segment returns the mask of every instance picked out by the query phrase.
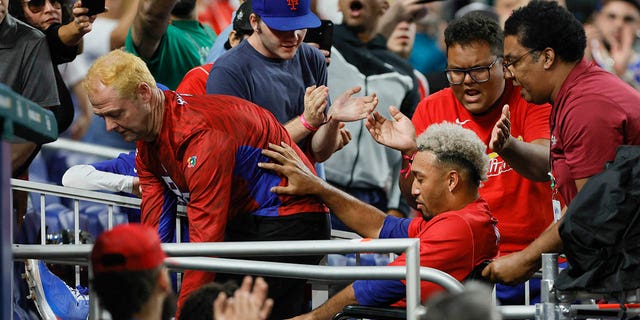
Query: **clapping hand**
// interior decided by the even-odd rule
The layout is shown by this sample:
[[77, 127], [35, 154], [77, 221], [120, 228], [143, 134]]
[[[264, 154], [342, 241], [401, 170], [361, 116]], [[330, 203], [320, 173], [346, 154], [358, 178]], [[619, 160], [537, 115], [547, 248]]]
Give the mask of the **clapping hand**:
[[416, 137], [415, 128], [410, 119], [403, 114], [395, 107], [392, 105], [389, 109], [391, 115], [395, 121], [387, 119], [376, 111], [369, 116], [365, 125], [374, 139], [379, 143], [394, 149], [401, 151], [412, 151], [416, 149]]

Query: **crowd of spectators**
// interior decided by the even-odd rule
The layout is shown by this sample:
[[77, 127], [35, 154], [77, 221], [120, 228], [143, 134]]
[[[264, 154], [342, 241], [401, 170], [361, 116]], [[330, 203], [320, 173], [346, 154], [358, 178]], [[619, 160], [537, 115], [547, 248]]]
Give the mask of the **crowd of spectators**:
[[[496, 285], [498, 304], [524, 304], [524, 295], [539, 298], [539, 282], [533, 281], [529, 295], [523, 285], [540, 267], [540, 254], [563, 251], [558, 229], [564, 212], [589, 178], [604, 170], [620, 145], [640, 145], [640, 0], [555, 1], [551, 0], [436, 1], [400, 0], [275, 1], [271, 0], [105, 0], [105, 12], [92, 16], [81, 0], [0, 0], [0, 83], [53, 113], [62, 137], [131, 151], [105, 161], [69, 157], [24, 140], [11, 145], [11, 173], [14, 178], [29, 179], [30, 167], [41, 166], [41, 153], [50, 183], [85, 189], [120, 192], [143, 199], [140, 210], [128, 212], [127, 224], [98, 235], [91, 258], [97, 295], [114, 318], [161, 319], [172, 316], [188, 319], [328, 319], [348, 304], [396, 306], [405, 303], [405, 282], [398, 280], [358, 280], [341, 290], [321, 306], [311, 311], [306, 280], [187, 271], [175, 295], [159, 243], [175, 241], [176, 204], [187, 207], [182, 240], [193, 242], [304, 240], [330, 239], [330, 229], [348, 230], [369, 238], [420, 237], [421, 265], [440, 269], [462, 282], [478, 266], [491, 261], [481, 275]], [[304, 41], [307, 30], [321, 26], [321, 19], [332, 19], [334, 32], [330, 51]], [[13, 192], [14, 218], [19, 225], [32, 207], [25, 192]], [[319, 264], [322, 256], [250, 257], [255, 260]], [[422, 281], [421, 300], [427, 301], [443, 288]], [[404, 254], [390, 264], [404, 265]]]

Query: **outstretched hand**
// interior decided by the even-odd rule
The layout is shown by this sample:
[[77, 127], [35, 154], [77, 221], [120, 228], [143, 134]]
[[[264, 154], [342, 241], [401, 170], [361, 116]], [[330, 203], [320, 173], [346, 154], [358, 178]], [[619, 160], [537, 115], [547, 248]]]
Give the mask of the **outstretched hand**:
[[489, 148], [498, 153], [505, 149], [509, 142], [511, 136], [510, 127], [511, 129], [510, 116], [509, 105], [504, 105], [502, 111], [501, 117], [495, 124], [491, 134], [491, 138], [489, 144]]
[[354, 87], [347, 90], [334, 100], [329, 111], [329, 119], [345, 122], [350, 122], [360, 120], [365, 118], [374, 110], [378, 103], [378, 99], [375, 93], [369, 96], [357, 97], [351, 97], [355, 94], [361, 91], [361, 87]]
[[263, 149], [262, 154], [272, 159], [272, 162], [262, 162], [258, 163], [258, 167], [265, 169], [272, 170], [288, 179], [288, 186], [275, 186], [271, 188], [271, 192], [284, 195], [298, 195], [313, 194], [317, 193], [322, 186], [323, 180], [315, 175], [303, 162], [292, 147], [283, 142], [279, 145], [269, 143], [269, 149]]
[[390, 106], [389, 109], [391, 115], [395, 121], [387, 119], [376, 111], [368, 116], [367, 122], [365, 124], [373, 138], [379, 143], [394, 149], [401, 151], [411, 151], [416, 149], [416, 137], [415, 128], [410, 119], [403, 114], [394, 106]]
[[267, 299], [268, 286], [264, 279], [260, 277], [256, 278], [255, 284], [252, 289], [253, 280], [250, 276], [246, 276], [243, 280], [241, 287], [235, 291], [233, 297], [228, 298], [224, 292], [220, 293], [213, 304], [214, 319], [221, 320], [263, 320], [268, 318], [274, 303], [272, 299]]

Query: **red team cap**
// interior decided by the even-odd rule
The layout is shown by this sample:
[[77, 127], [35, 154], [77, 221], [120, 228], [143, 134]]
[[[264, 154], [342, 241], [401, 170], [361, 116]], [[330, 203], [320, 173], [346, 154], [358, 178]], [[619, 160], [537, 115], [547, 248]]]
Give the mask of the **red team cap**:
[[269, 28], [282, 31], [287, 31], [314, 28], [319, 27], [321, 23], [320, 19], [311, 11], [311, 0], [252, 0], [252, 9], [255, 14], [259, 15]]
[[138, 271], [151, 270], [162, 264], [166, 256], [161, 247], [161, 242], [157, 231], [151, 227], [140, 224], [124, 224], [116, 226], [112, 229], [101, 234], [97, 239], [91, 253], [91, 261], [94, 274], [109, 272]]

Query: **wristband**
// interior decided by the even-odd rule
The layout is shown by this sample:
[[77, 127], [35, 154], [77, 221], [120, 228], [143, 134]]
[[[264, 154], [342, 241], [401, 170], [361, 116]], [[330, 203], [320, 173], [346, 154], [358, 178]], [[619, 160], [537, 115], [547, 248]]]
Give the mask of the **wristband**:
[[401, 170], [400, 173], [405, 179], [408, 178], [409, 175], [411, 171], [412, 163], [417, 153], [417, 151], [415, 151], [409, 156], [404, 154], [403, 152], [402, 157], [404, 160], [408, 160], [408, 164], [407, 167]]
[[319, 127], [315, 127], [308, 123], [304, 117], [304, 114], [301, 114], [299, 117], [300, 120], [303, 126], [307, 129], [311, 131], [315, 131], [319, 130]]

